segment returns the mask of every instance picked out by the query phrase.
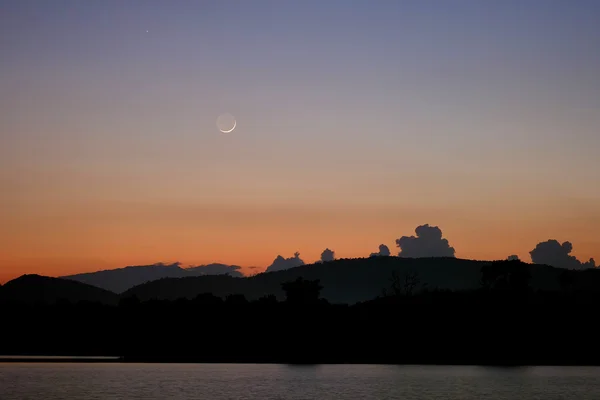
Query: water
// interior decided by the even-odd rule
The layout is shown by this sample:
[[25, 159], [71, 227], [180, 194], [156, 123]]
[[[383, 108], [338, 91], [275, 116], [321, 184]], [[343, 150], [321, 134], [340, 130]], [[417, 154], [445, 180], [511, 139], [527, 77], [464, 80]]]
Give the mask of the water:
[[39, 356], [17, 355], [0, 355], [0, 363], [3, 361], [19, 360], [24, 361], [50, 361], [48, 360], [55, 361], [67, 360], [72, 361], [86, 361], [90, 360], [105, 361], [118, 361], [119, 357], [93, 356], [45, 356], [43, 355]]
[[465, 400], [538, 399], [542, 400], [563, 399], [600, 399], [600, 367], [536, 367], [511, 369], [482, 367], [354, 365], [292, 366], [284, 365], [220, 364], [190, 364], [48, 363], [0, 363], [0, 398], [4, 400], [111, 399], [174, 399], [246, 400], [347, 399], [375, 400], [396, 399], [449, 400], [456, 399]]

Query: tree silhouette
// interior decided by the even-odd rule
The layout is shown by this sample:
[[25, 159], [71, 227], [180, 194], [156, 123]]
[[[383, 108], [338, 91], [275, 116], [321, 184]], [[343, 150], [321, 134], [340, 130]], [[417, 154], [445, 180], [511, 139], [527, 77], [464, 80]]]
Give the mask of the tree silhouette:
[[211, 293], [199, 293], [192, 301], [195, 305], [199, 305], [212, 306], [221, 304], [223, 301], [220, 297], [216, 296]]
[[502, 291], [516, 293], [522, 293], [528, 291], [530, 287], [531, 274], [528, 265], [517, 261], [502, 261], [498, 262], [491, 262], [481, 267], [481, 284], [484, 289], [498, 291]]
[[243, 305], [248, 304], [248, 300], [246, 298], [243, 294], [228, 294], [225, 299], [225, 303], [231, 305]]
[[384, 290], [384, 296], [392, 295], [393, 296], [412, 296], [417, 288], [421, 285], [421, 281], [419, 275], [417, 271], [408, 271], [402, 278], [396, 271], [392, 271], [392, 274], [390, 279], [391, 283], [390, 288], [391, 294]]
[[286, 302], [293, 304], [309, 304], [318, 303], [320, 297], [320, 293], [323, 288], [320, 284], [320, 280], [306, 280], [299, 276], [295, 281], [291, 281], [282, 283], [281, 286], [286, 295]]
[[257, 303], [263, 305], [269, 305], [276, 304], [278, 303], [277, 299], [275, 295], [270, 294], [261, 297], [257, 299]]
[[565, 269], [558, 275], [559, 284], [562, 290], [566, 292], [572, 289], [573, 287], [575, 276], [575, 271], [571, 270]]
[[139, 298], [135, 295], [130, 296], [124, 297], [119, 300], [119, 306], [122, 307], [134, 307], [139, 306], [140, 302]]

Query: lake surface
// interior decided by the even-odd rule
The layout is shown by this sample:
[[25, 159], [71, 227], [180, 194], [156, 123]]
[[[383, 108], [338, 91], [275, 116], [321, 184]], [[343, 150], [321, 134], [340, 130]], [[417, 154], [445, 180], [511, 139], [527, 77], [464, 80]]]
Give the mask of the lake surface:
[[1, 400], [114, 399], [197, 399], [226, 400], [341, 399], [382, 400], [386, 399], [463, 400], [538, 399], [542, 400], [563, 399], [600, 399], [600, 367], [554, 367], [496, 368], [468, 366], [399, 366], [377, 365], [333, 365], [307, 366], [235, 364], [179, 364], [61, 363], [0, 363], [0, 396]]

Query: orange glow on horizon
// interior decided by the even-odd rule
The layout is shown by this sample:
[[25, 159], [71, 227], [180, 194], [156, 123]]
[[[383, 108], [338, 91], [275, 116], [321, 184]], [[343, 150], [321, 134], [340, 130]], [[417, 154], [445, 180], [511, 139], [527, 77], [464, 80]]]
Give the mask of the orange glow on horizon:
[[[290, 258], [296, 250], [307, 264], [318, 260], [323, 249], [328, 248], [334, 250], [337, 258], [366, 257], [383, 243], [389, 247], [392, 254], [397, 254], [396, 238], [413, 235], [416, 226], [426, 223], [439, 226], [460, 258], [485, 260], [502, 259], [516, 253], [523, 261], [530, 262], [529, 252], [539, 242], [551, 239], [573, 242], [573, 254], [583, 261], [593, 257], [600, 244], [595, 236], [593, 220], [564, 219], [548, 223], [529, 214], [530, 221], [499, 213], [488, 215], [484, 211], [456, 209], [451, 213], [440, 210], [435, 212], [426, 210], [383, 207], [374, 210], [351, 207], [345, 210], [328, 210], [321, 207], [300, 209], [256, 208], [250, 211], [239, 210], [235, 212], [229, 207], [198, 209], [194, 212], [184, 213], [180, 219], [172, 209], [162, 214], [153, 208], [145, 211], [140, 207], [129, 215], [124, 210], [95, 215], [91, 210], [84, 210], [65, 224], [53, 223], [54, 217], [34, 230], [14, 228], [11, 235], [4, 234], [0, 238], [7, 246], [1, 261], [0, 281], [4, 282], [26, 273], [59, 276], [136, 265], [181, 262], [182, 266], [219, 263], [243, 266], [244, 274], [262, 272], [278, 254]], [[466, 215], [477, 215], [481, 223], [465, 224]]]
[[[55, 276], [180, 260], [184, 266], [219, 262], [264, 270], [279, 255], [290, 258], [297, 250], [304, 262], [313, 263], [327, 247], [339, 258], [366, 257], [384, 243], [397, 255], [396, 238], [414, 235], [417, 225], [439, 226], [460, 259], [503, 259], [516, 253], [524, 262], [538, 243], [553, 239], [572, 242], [574, 255], [581, 261], [600, 256], [600, 91], [598, 46], [600, 6], [574, 7], [565, 2], [514, 7], [498, 0], [455, 11], [418, 2], [349, 3], [317, 2], [194, 2], [141, 2], [115, 10], [116, 2], [82, 1], [75, 7], [57, 7], [51, 2], [2, 1], [0, 23], [2, 41], [0, 78], [0, 282], [28, 273]], [[219, 115], [233, 116], [224, 126]]]

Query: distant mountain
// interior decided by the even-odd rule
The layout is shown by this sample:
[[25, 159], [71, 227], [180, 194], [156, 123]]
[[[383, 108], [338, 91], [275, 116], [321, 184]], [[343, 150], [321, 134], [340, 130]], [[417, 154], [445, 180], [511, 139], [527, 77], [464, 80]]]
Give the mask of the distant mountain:
[[160, 279], [167, 278], [178, 278], [199, 276], [228, 274], [232, 276], [236, 276], [240, 277], [243, 275], [238, 271], [242, 267], [231, 265], [219, 264], [217, 263], [186, 268], [182, 268], [179, 263], [167, 264], [158, 263], [152, 265], [130, 266], [118, 269], [108, 270], [65, 276], [61, 278], [88, 284], [116, 293], [121, 293], [135, 286]]
[[[177, 265], [156, 265], [151, 267], [132, 267], [83, 275], [87, 279], [103, 277], [111, 284], [118, 283], [118, 277], [128, 278], [128, 273], [134, 277], [122, 285], [130, 284], [135, 279], [146, 279], [159, 278], [133, 287], [118, 295], [112, 292], [84, 283], [69, 279], [52, 278], [35, 275], [24, 275], [0, 287], [0, 297], [6, 301], [31, 302], [55, 302], [60, 299], [76, 302], [84, 300], [106, 303], [115, 303], [121, 298], [135, 296], [140, 300], [158, 299], [173, 300], [184, 297], [191, 299], [201, 294], [210, 293], [221, 298], [231, 294], [243, 294], [249, 301], [274, 294], [280, 301], [285, 298], [280, 284], [300, 278], [312, 280], [318, 279], [323, 287], [322, 297], [332, 303], [352, 304], [371, 300], [383, 294], [384, 290], [391, 289], [393, 276], [400, 287], [409, 279], [415, 290], [430, 289], [466, 290], [480, 288], [482, 283], [482, 266], [500, 263], [513, 263], [512, 267], [527, 268], [531, 276], [532, 289], [553, 290], [575, 290], [587, 292], [597, 292], [600, 287], [600, 270], [594, 269], [578, 271], [513, 261], [500, 261], [496, 262], [468, 260], [453, 258], [407, 258], [380, 256], [359, 259], [344, 259], [292, 268], [287, 270], [263, 273], [249, 277], [235, 277], [221, 273], [229, 267], [218, 264], [196, 267], [190, 270], [181, 268]], [[137, 275], [136, 273], [149, 271], [155, 274]], [[170, 273], [172, 277], [161, 277]], [[486, 282], [490, 283], [488, 274]]]
[[80, 301], [97, 302], [105, 304], [117, 304], [119, 298], [117, 294], [89, 285], [69, 280], [37, 275], [24, 275], [6, 283], [0, 289], [0, 301], [7, 303], [17, 303], [34, 304], [39, 303], [54, 304], [60, 300], [68, 301], [72, 303], [76, 303]]
[[189, 276], [184, 269], [180, 267], [178, 263], [167, 265], [159, 263], [159, 264], [140, 266], [130, 266], [118, 269], [98, 271], [97, 272], [85, 273], [60, 277], [62, 278], [80, 282], [95, 286], [116, 293], [121, 293], [132, 287], [151, 281], [168, 277], [172, 278]]
[[[382, 290], [390, 288], [393, 271], [402, 279], [408, 273], [414, 272], [418, 274], [419, 288], [462, 290], [478, 288], [481, 282], [481, 267], [490, 262], [447, 258], [405, 258], [380, 256], [360, 259], [344, 259], [292, 268], [287, 270], [264, 273], [245, 278], [236, 278], [228, 276], [211, 276], [187, 277], [176, 279], [163, 279], [136, 286], [123, 293], [123, 296], [137, 296], [140, 300], [157, 299], [168, 299], [173, 300], [181, 297], [192, 298], [202, 293], [212, 293], [217, 296], [222, 297], [232, 294], [244, 294], [249, 301], [272, 293], [279, 299], [283, 299], [284, 295], [280, 284], [300, 277], [311, 280], [318, 279], [323, 287], [322, 297], [333, 303], [353, 303], [370, 300], [382, 294]], [[562, 270], [546, 266], [532, 265], [532, 286], [549, 290], [558, 289], [558, 276]]]
[[242, 270], [240, 266], [233, 265], [229, 265], [218, 263], [211, 263], [213, 264], [203, 265], [192, 267], [186, 268], [185, 271], [194, 276], [219, 275], [227, 275], [235, 277], [243, 277], [243, 274], [238, 270]]

